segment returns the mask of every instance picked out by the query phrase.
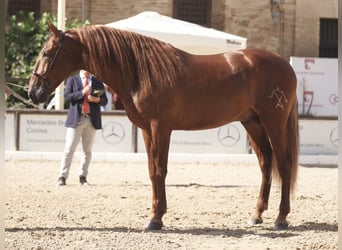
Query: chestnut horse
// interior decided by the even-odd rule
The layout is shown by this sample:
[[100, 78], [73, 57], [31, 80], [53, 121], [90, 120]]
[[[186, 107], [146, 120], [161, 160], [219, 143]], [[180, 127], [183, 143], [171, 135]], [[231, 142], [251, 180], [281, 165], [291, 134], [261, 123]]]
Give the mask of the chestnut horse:
[[213, 128], [234, 121], [240, 121], [247, 131], [249, 139], [258, 158], [262, 176], [261, 186], [255, 210], [250, 219], [249, 224], [262, 223], [262, 213], [267, 209], [271, 185], [272, 173], [276, 173], [281, 185], [281, 198], [278, 217], [275, 222], [275, 229], [285, 229], [289, 226], [286, 218], [290, 210], [290, 195], [295, 186], [298, 164], [298, 116], [296, 92], [296, 76], [290, 64], [274, 53], [256, 49], [246, 49], [214, 55], [192, 55], [161, 41], [135, 33], [99, 25], [78, 28], [64, 32], [57, 30], [55, 26], [48, 24], [51, 33], [35, 64], [29, 85], [29, 96], [35, 104], [44, 102], [60, 83], [72, 73], [82, 68], [92, 73], [115, 91], [121, 99], [127, 113], [128, 118], [142, 130], [148, 158], [149, 175], [152, 183], [152, 214], [147, 229], [158, 230], [163, 227], [162, 218], [167, 209], [165, 188], [170, 138], [172, 130], [196, 130]]

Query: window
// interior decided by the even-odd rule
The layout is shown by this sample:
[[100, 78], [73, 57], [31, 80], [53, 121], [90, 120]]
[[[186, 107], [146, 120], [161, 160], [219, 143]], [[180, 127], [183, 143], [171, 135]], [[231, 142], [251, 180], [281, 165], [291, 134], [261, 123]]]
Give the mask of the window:
[[12, 15], [17, 13], [18, 11], [33, 12], [35, 13], [35, 16], [36, 18], [40, 16], [40, 0], [9, 0], [8, 3], [8, 15]]
[[174, 0], [173, 11], [173, 15], [175, 18], [194, 23], [204, 26], [209, 27], [211, 26], [211, 0]]
[[322, 57], [337, 58], [338, 56], [338, 21], [339, 20], [335, 19], [322, 18], [321, 20], [320, 18], [320, 35], [319, 52], [319, 56]]

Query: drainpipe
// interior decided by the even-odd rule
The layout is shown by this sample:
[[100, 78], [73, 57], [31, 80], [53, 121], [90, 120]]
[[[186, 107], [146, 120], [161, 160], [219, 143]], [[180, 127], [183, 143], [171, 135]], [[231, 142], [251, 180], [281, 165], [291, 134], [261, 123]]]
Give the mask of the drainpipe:
[[81, 4], [82, 6], [81, 11], [82, 9], [81, 18], [82, 22], [84, 22], [86, 17], [85, 10], [85, 0], [82, 0]]
[[278, 51], [280, 55], [284, 56], [284, 30], [285, 26], [284, 17], [284, 10], [282, 4], [282, 0], [270, 0], [271, 10], [271, 15], [273, 23], [273, 24], [278, 26], [278, 32], [279, 44]]

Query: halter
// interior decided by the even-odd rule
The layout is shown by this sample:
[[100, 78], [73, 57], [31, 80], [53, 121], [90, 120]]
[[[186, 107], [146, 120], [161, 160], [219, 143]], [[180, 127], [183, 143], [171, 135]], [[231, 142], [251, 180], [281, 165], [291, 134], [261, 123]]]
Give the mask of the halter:
[[[57, 48], [52, 58], [52, 60], [47, 69], [45, 73], [41, 74], [33, 70], [31, 74], [43, 80], [44, 82], [49, 83], [47, 78], [46, 76], [51, 68], [52, 68], [55, 62], [56, 58], [62, 47], [64, 40], [65, 35], [64, 32], [61, 32], [61, 36], [62, 35]], [[50, 61], [51, 57], [48, 53], [43, 52], [44, 56], [45, 57], [47, 57]]]

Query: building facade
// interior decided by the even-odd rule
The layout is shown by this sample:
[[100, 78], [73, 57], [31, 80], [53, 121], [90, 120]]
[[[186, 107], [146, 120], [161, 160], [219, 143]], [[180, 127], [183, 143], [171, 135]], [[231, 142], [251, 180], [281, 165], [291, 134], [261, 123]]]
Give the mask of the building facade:
[[[260, 48], [276, 52], [288, 59], [292, 56], [319, 57], [337, 57], [337, 34], [338, 0], [260, 0], [256, 1], [252, 0], [142, 0], [136, 1], [129, 0], [125, 1], [117, 0], [68, 0], [66, 4], [66, 15], [68, 19], [88, 20], [93, 24], [105, 24], [129, 17], [144, 11], [155, 11], [165, 15], [196, 23], [247, 38], [247, 45], [251, 48]], [[40, 0], [40, 4], [34, 11], [39, 13], [48, 12], [57, 15], [57, 0]], [[8, 9], [13, 13], [14, 3], [29, 2], [26, 0], [8, 0]]]

